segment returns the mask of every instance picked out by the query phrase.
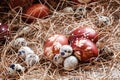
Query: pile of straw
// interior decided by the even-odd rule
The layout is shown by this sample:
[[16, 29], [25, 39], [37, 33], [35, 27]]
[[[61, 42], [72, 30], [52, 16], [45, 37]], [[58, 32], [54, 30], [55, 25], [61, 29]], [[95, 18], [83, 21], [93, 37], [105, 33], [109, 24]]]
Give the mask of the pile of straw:
[[[11, 40], [7, 41], [3, 46], [0, 46], [0, 80], [5, 80], [3, 79], [10, 80], [60, 80], [105, 80], [109, 79], [114, 80], [120, 79], [120, 1], [118, 0], [99, 0], [96, 2], [90, 3], [82, 6], [87, 7], [90, 9], [85, 17], [77, 19], [72, 15], [74, 14], [69, 14], [65, 13], [59, 9], [63, 9], [66, 6], [71, 6], [74, 8], [78, 7], [75, 4], [70, 1], [64, 1], [66, 0], [59, 2], [59, 4], [54, 4], [59, 7], [58, 9], [52, 7], [52, 3], [46, 2], [46, 3], [51, 9], [52, 14], [47, 18], [45, 19], [36, 19], [37, 21], [30, 24], [28, 24], [22, 21], [21, 16], [22, 18], [22, 7], [18, 8], [18, 11], [13, 10], [9, 9], [9, 12], [0, 12], [0, 21], [5, 23], [9, 25], [12, 32], [12, 35]], [[97, 61], [96, 60], [94, 64], [88, 63], [80, 64], [78, 68], [76, 70], [70, 71], [66, 71], [62, 69], [64, 68], [59, 68], [57, 67], [45, 58], [43, 54], [44, 53], [43, 46], [47, 38], [55, 34], [63, 34], [67, 36], [69, 36], [69, 34], [73, 29], [77, 27], [84, 26], [84, 25], [88, 25], [95, 29], [95, 30], [99, 32], [99, 39], [97, 43], [97, 47], [100, 49], [107, 46], [111, 50], [112, 50], [114, 54], [113, 59], [106, 61]], [[28, 46], [32, 48], [35, 52], [35, 53], [39, 55], [40, 59], [40, 62], [31, 67], [27, 68], [25, 72], [21, 75], [16, 76], [10, 75], [9, 74], [7, 70], [7, 67], [12, 63], [19, 63], [24, 66], [26, 67], [26, 66], [23, 61], [19, 60], [17, 55], [17, 51], [12, 48], [12, 41], [13, 41], [18, 37], [24, 37], [28, 42]], [[104, 15], [109, 17], [111, 20], [111, 24], [108, 26], [104, 26], [98, 27], [96, 20], [99, 15]], [[28, 33], [26, 30], [24, 33], [23, 28], [27, 26], [29, 27]], [[4, 6], [0, 7], [3, 8]]]

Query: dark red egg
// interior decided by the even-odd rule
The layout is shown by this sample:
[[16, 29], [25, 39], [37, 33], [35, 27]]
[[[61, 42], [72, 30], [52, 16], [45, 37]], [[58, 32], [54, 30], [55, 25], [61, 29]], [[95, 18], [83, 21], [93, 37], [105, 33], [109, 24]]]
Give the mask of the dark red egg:
[[78, 38], [74, 40], [71, 42], [71, 47], [73, 48], [75, 56], [82, 62], [89, 62], [91, 58], [96, 58], [98, 55], [98, 49], [94, 43], [88, 39], [82, 38]]
[[70, 33], [69, 40], [70, 42], [75, 39], [78, 38], [86, 38], [94, 42], [95, 44], [98, 40], [98, 34], [93, 28], [89, 27], [81, 27], [77, 28]]
[[28, 23], [31, 22], [36, 18], [44, 18], [48, 16], [50, 11], [48, 7], [46, 5], [42, 4], [33, 4], [33, 5], [27, 8], [24, 13], [25, 15], [24, 19], [25, 17], [25, 19]]
[[44, 45], [44, 52], [45, 56], [49, 59], [47, 60], [52, 60], [54, 56], [54, 55], [59, 53], [59, 50], [62, 45], [67, 45], [68, 43], [68, 39], [65, 35], [61, 35], [55, 34], [57, 35], [54, 35], [47, 39]]
[[8, 25], [4, 24], [0, 24], [0, 40], [2, 43], [0, 43], [0, 44], [4, 43], [6, 39], [8, 39], [10, 36], [10, 31]]

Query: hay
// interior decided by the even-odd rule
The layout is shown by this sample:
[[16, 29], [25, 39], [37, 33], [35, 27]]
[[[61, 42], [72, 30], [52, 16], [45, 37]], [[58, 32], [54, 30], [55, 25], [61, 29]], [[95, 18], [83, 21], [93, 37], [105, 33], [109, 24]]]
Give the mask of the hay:
[[[70, 1], [61, 1], [58, 5], [58, 7], [65, 4], [65, 6], [62, 6], [56, 10], [52, 7], [51, 3], [46, 2], [47, 5], [51, 8], [51, 12], [53, 12], [53, 15], [50, 15], [48, 18], [44, 19], [35, 19], [38, 21], [31, 24], [27, 24], [21, 20], [23, 8], [18, 8], [18, 11], [13, 10], [9, 10], [9, 12], [8, 13], [4, 12], [0, 12], [1, 17], [0, 21], [7, 23], [12, 31], [12, 36], [11, 40], [7, 41], [6, 44], [0, 47], [0, 79], [15, 80], [63, 80], [105, 80], [110, 79], [115, 80], [120, 79], [120, 15], [119, 17], [120, 11], [120, 1], [118, 0], [100, 0], [98, 1], [84, 6], [89, 7], [91, 7], [91, 9], [84, 18], [79, 19], [73, 18], [73, 14], [68, 14], [57, 10], [62, 9], [67, 5], [72, 6], [76, 9], [76, 5], [75, 5]], [[88, 63], [80, 64], [76, 70], [68, 72], [68, 71], [63, 70], [63, 68], [59, 68], [54, 65], [49, 61], [45, 59], [43, 53], [43, 49], [44, 41], [46, 41], [46, 39], [52, 35], [57, 34], [63, 34], [69, 37], [69, 33], [75, 28], [80, 26], [84, 26], [85, 25], [89, 25], [99, 32], [99, 40], [97, 43], [98, 48], [100, 49], [106, 46], [110, 48], [113, 52], [115, 57], [111, 60], [107, 61], [95, 61], [94, 66], [90, 63]], [[12, 48], [12, 41], [21, 36], [25, 38], [28, 42], [28, 46], [29, 46], [34, 50], [36, 54], [38, 54], [40, 58], [40, 62], [31, 67], [26, 69], [25, 73], [21, 75], [16, 76], [12, 76], [8, 74], [7, 67], [12, 63], [19, 63], [24, 66], [26, 67], [23, 60], [19, 60], [19, 59], [17, 55], [17, 50], [14, 50], [14, 48]], [[100, 15], [105, 15], [111, 18], [111, 24], [108, 26], [98, 27], [96, 21], [96, 17]], [[24, 26], [25, 27], [28, 26], [30, 30], [27, 32], [23, 31]], [[1, 7], [4, 8], [4, 6]]]

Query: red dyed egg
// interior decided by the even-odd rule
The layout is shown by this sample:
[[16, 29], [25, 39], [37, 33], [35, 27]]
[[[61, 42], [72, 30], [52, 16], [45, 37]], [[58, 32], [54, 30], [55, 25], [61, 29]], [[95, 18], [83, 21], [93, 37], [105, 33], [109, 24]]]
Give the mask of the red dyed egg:
[[98, 49], [95, 44], [88, 39], [83, 38], [79, 38], [74, 40], [71, 42], [71, 45], [74, 51], [75, 56], [82, 62], [89, 62], [91, 58], [99, 56], [98, 55]]
[[0, 24], [0, 42], [1, 40], [0, 45], [4, 43], [6, 39], [10, 37], [10, 33], [8, 25], [4, 24]]
[[77, 28], [71, 32], [69, 38], [70, 42], [75, 39], [78, 38], [86, 38], [94, 42], [95, 44], [98, 40], [98, 33], [93, 29], [89, 27], [79, 27], [81, 28]]
[[54, 55], [59, 53], [59, 50], [62, 45], [67, 45], [68, 43], [68, 38], [66, 36], [62, 35], [53, 35], [53, 36], [47, 39], [44, 46], [44, 53], [46, 57], [50, 60], [52, 60], [54, 56]]
[[48, 16], [48, 15], [50, 11], [48, 7], [46, 5], [42, 4], [35, 4], [31, 6], [26, 9], [25, 14], [26, 18], [25, 16], [27, 22], [31, 22], [36, 18], [43, 18], [47, 16]]

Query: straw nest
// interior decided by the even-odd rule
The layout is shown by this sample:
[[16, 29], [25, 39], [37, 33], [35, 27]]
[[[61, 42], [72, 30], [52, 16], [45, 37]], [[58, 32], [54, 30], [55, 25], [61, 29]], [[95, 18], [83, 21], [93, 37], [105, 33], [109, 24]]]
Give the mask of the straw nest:
[[[82, 6], [90, 8], [89, 9], [86, 15], [82, 18], [78, 18], [78, 19], [73, 16], [75, 14], [69, 14], [65, 13], [60, 9], [62, 9], [67, 6], [71, 6], [75, 9], [78, 5], [76, 5], [70, 1], [62, 0], [64, 1], [59, 2], [59, 4], [53, 4], [58, 7], [52, 7], [52, 3], [46, 2], [44, 3], [47, 4], [51, 9], [51, 13], [52, 13], [48, 18], [44, 19], [40, 19], [36, 18], [36, 22], [34, 22], [30, 24], [28, 24], [22, 21], [21, 16], [22, 18], [22, 14], [23, 8], [19, 7], [18, 6], [17, 11], [13, 9], [9, 9], [7, 6], [3, 6], [6, 5], [1, 3], [0, 2], [2, 11], [0, 13], [0, 21], [9, 25], [12, 32], [12, 36], [10, 40], [9, 40], [2, 46], [0, 46], [0, 80], [5, 80], [3, 79], [10, 80], [60, 80], [105, 80], [114, 79], [116, 80], [120, 78], [120, 1], [118, 0], [102, 0], [84, 5]], [[43, 45], [47, 38], [55, 34], [63, 34], [69, 37], [69, 33], [75, 28], [81, 26], [85, 26], [83, 25], [88, 25], [95, 29], [95, 30], [99, 32], [99, 39], [97, 43], [97, 47], [100, 49], [106, 46], [111, 50], [112, 50], [114, 54], [113, 59], [109, 60], [104, 60], [95, 61], [94, 64], [90, 63], [88, 63], [80, 64], [78, 68], [76, 70], [70, 71], [66, 71], [62, 69], [64, 68], [59, 68], [54, 65], [44, 57], [43, 53]], [[31, 67], [27, 68], [25, 72], [21, 75], [13, 76], [8, 74], [7, 67], [12, 63], [19, 63], [24, 66], [26, 67], [26, 66], [23, 61], [19, 60], [18, 56], [17, 55], [17, 50], [15, 50], [12, 46], [12, 41], [13, 41], [18, 37], [24, 37], [28, 42], [28, 46], [29, 46], [34, 50], [36, 54], [38, 54], [40, 58], [40, 62]], [[96, 18], [101, 15], [104, 15], [109, 17], [111, 21], [111, 24], [107, 26], [103, 26], [99, 27], [96, 21]], [[28, 33], [26, 30], [24, 33], [23, 28], [27, 26], [29, 27]], [[8, 9], [9, 11], [8, 12], [3, 9]]]

